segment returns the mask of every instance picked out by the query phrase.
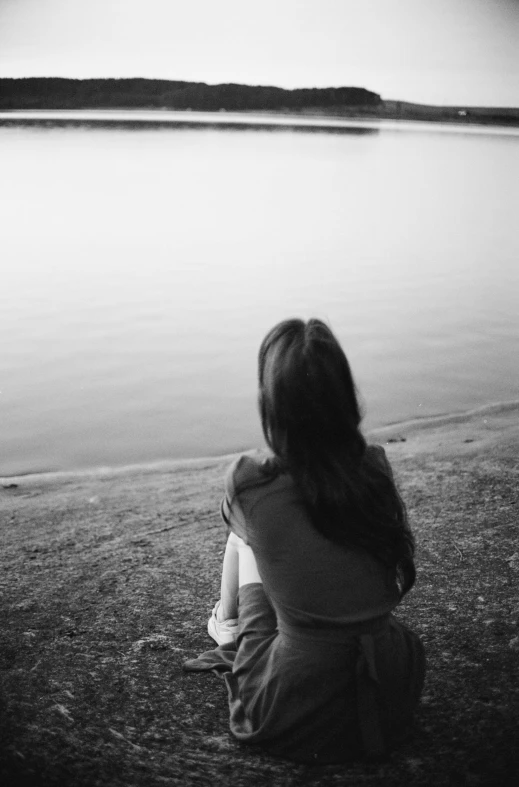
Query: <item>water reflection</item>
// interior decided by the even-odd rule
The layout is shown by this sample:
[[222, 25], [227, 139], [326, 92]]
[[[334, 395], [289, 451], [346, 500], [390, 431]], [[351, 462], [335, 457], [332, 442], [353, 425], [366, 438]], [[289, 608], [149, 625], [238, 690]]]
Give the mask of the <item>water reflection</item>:
[[316, 116], [315, 119], [293, 116], [251, 116], [249, 120], [246, 114], [220, 113], [158, 112], [152, 113], [107, 111], [98, 113], [57, 111], [43, 112], [9, 112], [0, 113], [0, 125], [57, 129], [63, 127], [94, 130], [120, 129], [136, 131], [162, 130], [239, 131], [264, 131], [276, 133], [315, 133], [349, 135], [376, 135], [381, 131], [376, 121], [360, 121]]

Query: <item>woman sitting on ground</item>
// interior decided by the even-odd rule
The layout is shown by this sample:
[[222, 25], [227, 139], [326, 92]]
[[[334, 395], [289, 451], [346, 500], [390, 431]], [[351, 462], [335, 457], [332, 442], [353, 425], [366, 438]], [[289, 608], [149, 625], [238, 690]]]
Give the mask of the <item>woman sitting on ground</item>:
[[275, 326], [264, 339], [259, 352], [259, 406], [268, 452], [243, 454], [229, 469], [221, 514], [230, 529], [223, 564], [221, 595], [209, 621], [208, 632], [220, 646], [184, 664], [187, 671], [216, 670], [224, 674], [229, 696], [231, 732], [241, 741], [260, 745], [269, 752], [302, 762], [334, 763], [361, 756], [383, 757], [409, 724], [422, 689], [425, 663], [421, 641], [391, 614], [415, 581], [413, 537], [382, 446], [368, 446], [359, 429], [361, 418], [354, 384], [345, 354], [329, 328], [322, 321], [290, 319]]

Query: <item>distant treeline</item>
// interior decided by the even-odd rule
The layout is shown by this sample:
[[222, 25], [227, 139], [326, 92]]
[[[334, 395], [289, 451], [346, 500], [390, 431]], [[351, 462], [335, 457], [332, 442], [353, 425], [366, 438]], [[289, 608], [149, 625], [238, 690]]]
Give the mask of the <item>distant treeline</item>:
[[231, 84], [210, 85], [203, 83], [136, 78], [132, 79], [102, 79], [26, 78], [18, 79], [2, 78], [0, 82], [0, 109], [69, 109], [92, 108], [153, 108], [207, 110], [254, 110], [303, 109], [311, 107], [376, 107], [382, 102], [380, 96], [363, 88], [347, 87], [286, 90], [278, 87]]

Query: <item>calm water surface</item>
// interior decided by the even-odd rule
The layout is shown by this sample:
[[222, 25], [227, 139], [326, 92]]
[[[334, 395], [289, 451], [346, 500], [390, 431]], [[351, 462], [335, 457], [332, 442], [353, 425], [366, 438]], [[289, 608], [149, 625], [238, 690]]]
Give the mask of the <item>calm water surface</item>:
[[519, 398], [519, 313], [519, 136], [514, 134], [460, 133], [387, 128], [356, 128], [350, 133], [327, 133], [201, 128], [0, 127], [0, 474], [118, 464], [227, 452], [262, 443], [256, 414], [255, 369], [257, 348], [266, 330], [285, 316], [318, 316], [329, 321], [348, 353], [367, 412], [366, 427]]

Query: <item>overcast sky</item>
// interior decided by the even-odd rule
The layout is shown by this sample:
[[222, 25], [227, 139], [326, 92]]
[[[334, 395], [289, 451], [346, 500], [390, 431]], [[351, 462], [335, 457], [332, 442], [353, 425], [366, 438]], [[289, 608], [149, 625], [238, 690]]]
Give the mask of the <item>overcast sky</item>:
[[519, 106], [519, 0], [260, 0], [71, 0], [0, 0], [0, 76], [44, 76], [101, 77], [141, 76], [200, 81], [279, 85], [285, 87], [338, 85], [367, 87], [387, 98], [435, 103], [507, 106]]

